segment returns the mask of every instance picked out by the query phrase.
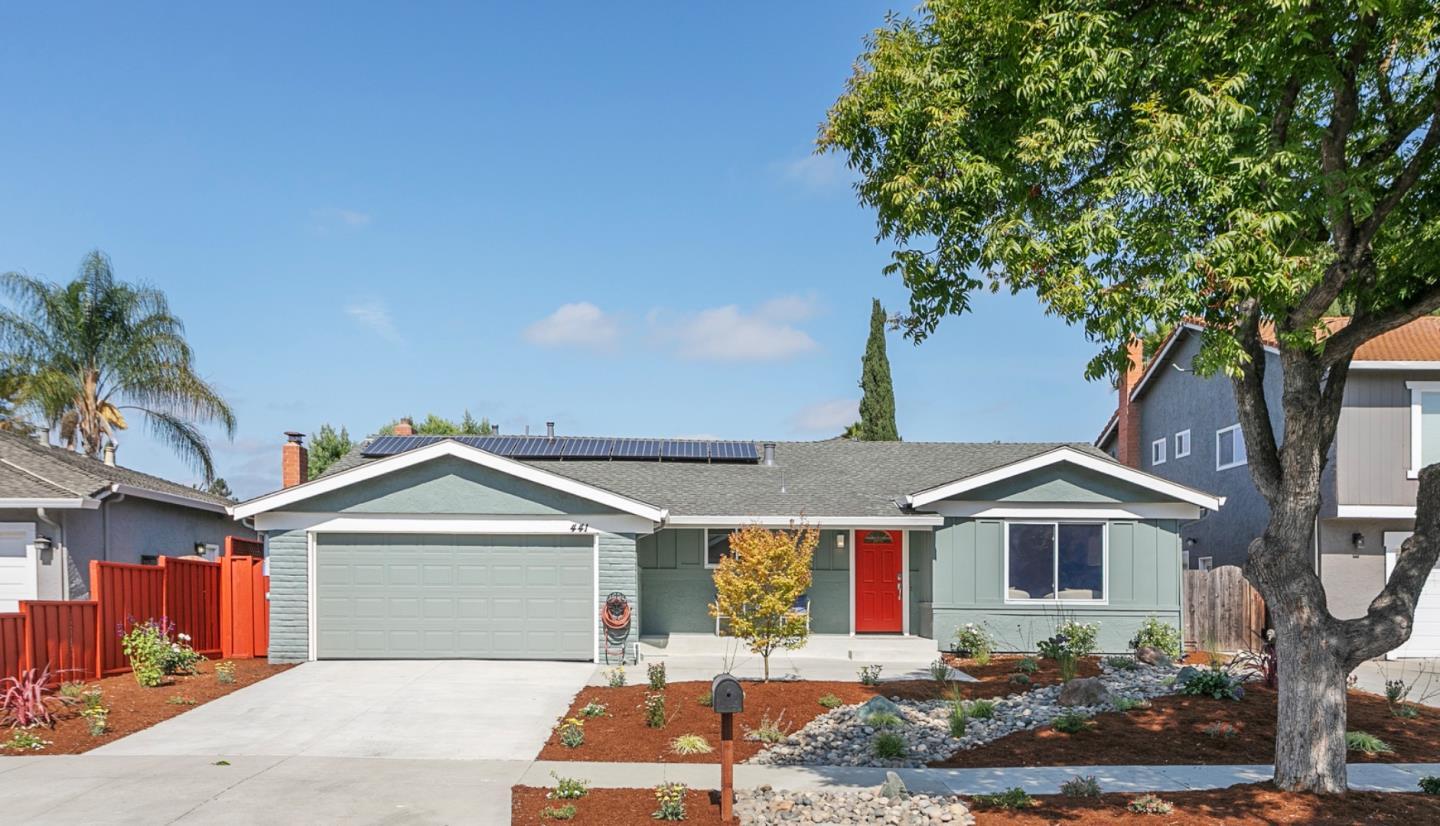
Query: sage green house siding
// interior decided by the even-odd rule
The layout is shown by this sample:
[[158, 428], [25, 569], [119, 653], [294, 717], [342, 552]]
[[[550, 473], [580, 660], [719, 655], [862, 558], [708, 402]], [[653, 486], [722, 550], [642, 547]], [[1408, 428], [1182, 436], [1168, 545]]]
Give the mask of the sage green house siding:
[[1051, 635], [1059, 622], [1070, 619], [1100, 624], [1099, 645], [1103, 652], [1123, 652], [1138, 626], [1149, 616], [1179, 627], [1181, 623], [1180, 541], [1177, 520], [1109, 521], [1108, 526], [1108, 605], [1067, 604], [1055, 606], [1005, 603], [1004, 519], [947, 519], [945, 526], [937, 530], [934, 581], [934, 635], [941, 647], [947, 645], [957, 627], [970, 622], [987, 627], [1001, 650], [1034, 651], [1035, 642]]
[[268, 656], [270, 661], [279, 663], [304, 661], [309, 657], [308, 590], [308, 567], [307, 536], [304, 531], [272, 531], [267, 534], [270, 626]]
[[990, 501], [1011, 503], [1082, 504], [1111, 504], [1155, 501], [1156, 493], [1085, 468], [1069, 465], [1051, 465], [965, 492], [965, 501]]

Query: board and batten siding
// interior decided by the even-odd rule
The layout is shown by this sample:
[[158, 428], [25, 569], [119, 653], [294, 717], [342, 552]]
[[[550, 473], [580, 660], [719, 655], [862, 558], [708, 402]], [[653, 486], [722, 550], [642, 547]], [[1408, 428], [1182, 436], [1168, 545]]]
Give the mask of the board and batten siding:
[[1180, 535], [1175, 520], [1109, 521], [1109, 598], [1107, 606], [1070, 603], [1054, 607], [1032, 604], [1005, 604], [1004, 519], [949, 519], [935, 534], [934, 589], [934, 635], [940, 648], [947, 648], [957, 627], [970, 622], [987, 627], [1001, 651], [1034, 651], [1036, 642], [1052, 635], [1058, 622], [1069, 620], [1100, 624], [1099, 647], [1102, 652], [1123, 652], [1144, 619], [1153, 617], [1180, 628], [1181, 616]]
[[[272, 531], [267, 534], [270, 572], [270, 635], [269, 660], [278, 663], [300, 662], [309, 659], [308, 540], [306, 531]], [[635, 662], [638, 632], [643, 614], [639, 598], [635, 536], [628, 534], [600, 533], [599, 539], [598, 601], [601, 605], [608, 594], [617, 592], [625, 595], [632, 606], [632, 622], [624, 653], [627, 662]], [[601, 662], [606, 661], [607, 641], [597, 612], [595, 620]], [[618, 656], [618, 648], [609, 647], [612, 661]]]

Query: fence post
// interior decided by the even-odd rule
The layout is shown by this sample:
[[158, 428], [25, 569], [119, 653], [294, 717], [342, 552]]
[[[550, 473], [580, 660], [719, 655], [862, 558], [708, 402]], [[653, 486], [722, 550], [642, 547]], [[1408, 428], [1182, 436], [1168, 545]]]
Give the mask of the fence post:
[[105, 641], [105, 615], [103, 597], [101, 587], [100, 560], [91, 560], [89, 564], [90, 574], [90, 598], [96, 602], [96, 633], [95, 672], [97, 679], [105, 677], [104, 659]]

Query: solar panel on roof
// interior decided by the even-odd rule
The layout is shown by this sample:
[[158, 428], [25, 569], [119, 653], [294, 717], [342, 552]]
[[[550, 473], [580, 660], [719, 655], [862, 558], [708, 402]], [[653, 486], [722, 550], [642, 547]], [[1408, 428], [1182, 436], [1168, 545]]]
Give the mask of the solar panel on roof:
[[753, 461], [758, 459], [758, 453], [753, 443], [729, 441], [730, 442], [713, 442], [710, 446], [712, 459], [720, 461]]
[[372, 440], [362, 451], [362, 455], [373, 458], [393, 455], [426, 446], [450, 438], [468, 446], [498, 455], [522, 459], [608, 460], [706, 462], [752, 462], [758, 460], [758, 452], [753, 443], [740, 441], [671, 440], [597, 437], [498, 436], [465, 435], [450, 437], [429, 435], [421, 436], [402, 436], [386, 435]]
[[709, 455], [706, 442], [679, 440], [668, 440], [661, 443], [661, 457], [667, 459], [677, 459], [706, 460]]
[[517, 457], [534, 458], [561, 458], [567, 438], [543, 438], [526, 440], [517, 452], [510, 454]]
[[561, 454], [562, 458], [610, 458], [611, 440], [606, 438], [581, 437], [568, 439]]
[[655, 459], [660, 458], [660, 441], [651, 439], [615, 439], [611, 451], [611, 457], [616, 458]]

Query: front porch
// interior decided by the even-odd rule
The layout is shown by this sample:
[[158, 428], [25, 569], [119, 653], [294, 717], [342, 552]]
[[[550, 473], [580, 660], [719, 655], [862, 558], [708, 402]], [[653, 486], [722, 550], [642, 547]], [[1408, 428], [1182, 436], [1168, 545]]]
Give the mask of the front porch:
[[[935, 640], [915, 636], [885, 635], [812, 634], [804, 647], [793, 651], [781, 650], [772, 654], [770, 665], [771, 679], [804, 680], [855, 680], [861, 666], [880, 665], [882, 681], [928, 678], [929, 666], [939, 655]], [[707, 680], [726, 670], [742, 678], [759, 678], [763, 672], [763, 661], [736, 638], [704, 633], [677, 633], [641, 637], [638, 646], [639, 666], [664, 661], [670, 681]], [[591, 684], [604, 684], [606, 667], [598, 668]], [[642, 672], [633, 675], [632, 683], [644, 679]]]

